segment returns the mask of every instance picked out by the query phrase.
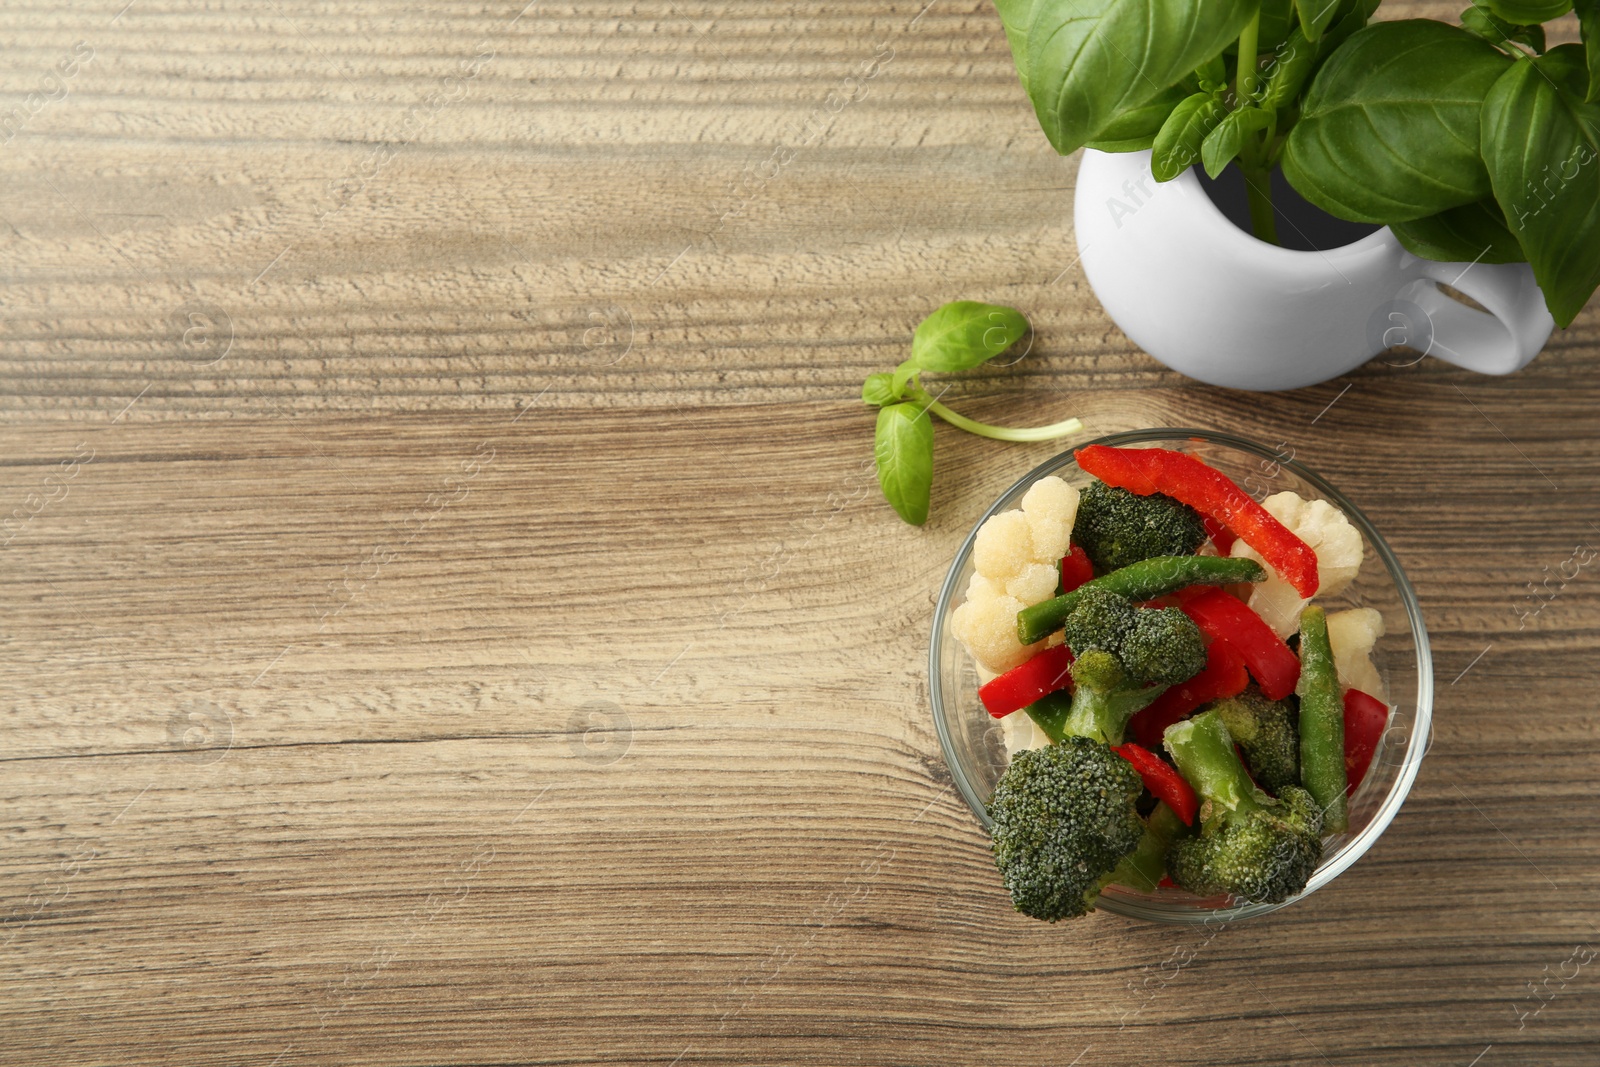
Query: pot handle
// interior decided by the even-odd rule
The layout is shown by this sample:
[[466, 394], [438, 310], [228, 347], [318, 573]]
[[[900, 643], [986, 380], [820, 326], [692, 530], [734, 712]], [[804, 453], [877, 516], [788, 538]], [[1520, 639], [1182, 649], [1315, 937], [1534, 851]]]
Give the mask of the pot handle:
[[[1426, 315], [1432, 336], [1426, 353], [1473, 371], [1499, 375], [1520, 370], [1541, 351], [1555, 325], [1527, 263], [1469, 265], [1418, 260], [1419, 273], [1427, 280], [1414, 283], [1410, 298]], [[1477, 302], [1484, 310], [1477, 310], [1441, 291], [1441, 283]]]

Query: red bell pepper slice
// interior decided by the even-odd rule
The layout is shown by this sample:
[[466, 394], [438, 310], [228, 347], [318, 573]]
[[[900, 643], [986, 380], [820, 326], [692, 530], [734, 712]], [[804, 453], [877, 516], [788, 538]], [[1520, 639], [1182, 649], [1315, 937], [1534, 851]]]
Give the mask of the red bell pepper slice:
[[1215, 518], [1208, 516], [1202, 516], [1202, 521], [1208, 535], [1219, 555], [1227, 555], [1238, 536]]
[[1244, 690], [1249, 683], [1249, 676], [1242, 655], [1227, 640], [1213, 640], [1207, 650], [1207, 665], [1202, 671], [1190, 679], [1169, 688], [1147, 707], [1134, 715], [1130, 723], [1130, 728], [1137, 742], [1147, 748], [1153, 749], [1160, 745], [1165, 729], [1186, 717], [1202, 704], [1236, 695]]
[[1181, 608], [1208, 637], [1225, 640], [1240, 652], [1250, 672], [1255, 678], [1264, 694], [1271, 700], [1281, 700], [1294, 692], [1300, 673], [1300, 659], [1260, 616], [1236, 597], [1220, 589], [1209, 587], [1200, 594], [1181, 603]]
[[1347, 795], [1353, 795], [1368, 770], [1376, 748], [1387, 727], [1390, 710], [1389, 706], [1371, 695], [1355, 689], [1347, 689], [1343, 694], [1345, 759], [1348, 784]]
[[1172, 767], [1153, 753], [1137, 744], [1131, 742], [1114, 748], [1116, 752], [1129, 762], [1140, 775], [1151, 794], [1165, 803], [1187, 825], [1192, 825], [1199, 806], [1197, 794], [1185, 779]]
[[1319, 586], [1317, 560], [1314, 551], [1225, 475], [1187, 453], [1164, 449], [1117, 448], [1092, 444], [1076, 450], [1074, 454], [1080, 468], [1107, 483], [1145, 496], [1158, 491], [1193, 507], [1204, 516], [1210, 516], [1249, 545], [1306, 600], [1314, 596]]
[[1076, 544], [1071, 546], [1070, 553], [1061, 560], [1061, 594], [1071, 592], [1090, 580], [1094, 577], [1093, 566], [1082, 546]]
[[1109, 485], [1124, 488], [1138, 495], [1148, 495], [1163, 491], [1135, 453], [1147, 451], [1143, 449], [1120, 448], [1098, 445], [1088, 445], [1074, 451], [1074, 456], [1080, 468]]
[[1037, 654], [1027, 661], [983, 685], [977, 693], [992, 717], [1000, 718], [1034, 703], [1048, 694], [1071, 686], [1070, 666], [1075, 656], [1066, 645], [1058, 645]]

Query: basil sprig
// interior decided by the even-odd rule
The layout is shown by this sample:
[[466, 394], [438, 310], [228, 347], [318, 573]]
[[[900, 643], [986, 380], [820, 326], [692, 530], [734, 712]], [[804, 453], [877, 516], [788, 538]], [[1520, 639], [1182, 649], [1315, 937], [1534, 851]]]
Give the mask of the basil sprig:
[[[1085, 145], [1109, 152], [1151, 150], [1153, 177], [1169, 182], [1198, 162], [1213, 178], [1232, 163], [1245, 178], [1253, 230], [1260, 239], [1276, 243], [1270, 176], [1276, 167], [1305, 199], [1337, 217], [1390, 226], [1408, 251], [1428, 259], [1490, 263], [1528, 260], [1556, 323], [1566, 327], [1600, 284], [1600, 0], [1474, 0], [1458, 26], [1428, 19], [1370, 22], [1380, 0], [995, 0], [1021, 80], [1049, 142], [1063, 155]], [[1583, 43], [1547, 48], [1544, 21], [1575, 13]]]
[[1022, 442], [1049, 440], [1081, 431], [1083, 425], [1076, 417], [1042, 428], [1012, 428], [989, 425], [957, 414], [926, 391], [920, 376], [925, 372], [948, 373], [974, 369], [1011, 348], [1030, 329], [1026, 318], [1014, 308], [962, 300], [942, 305], [919, 324], [913, 334], [911, 355], [893, 371], [869, 374], [862, 387], [862, 400], [879, 409], [875, 430], [874, 451], [878, 479], [885, 498], [905, 522], [921, 526], [927, 519], [931, 497], [934, 439], [932, 414], [967, 432], [999, 440]]

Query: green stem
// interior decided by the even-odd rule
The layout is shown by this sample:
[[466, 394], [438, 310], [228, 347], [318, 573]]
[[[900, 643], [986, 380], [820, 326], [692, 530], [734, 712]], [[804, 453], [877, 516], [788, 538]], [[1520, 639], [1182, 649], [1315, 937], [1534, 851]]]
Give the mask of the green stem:
[[1245, 106], [1255, 92], [1257, 78], [1258, 48], [1260, 15], [1259, 8], [1242, 30], [1238, 42], [1236, 79], [1238, 106]]
[[1102, 890], [1107, 885], [1116, 884], [1147, 893], [1154, 893], [1165, 873], [1165, 854], [1173, 841], [1188, 834], [1190, 829], [1164, 803], [1158, 802], [1148, 818], [1145, 832], [1135, 850], [1123, 859], [1109, 876], [1102, 880]]
[[1153, 702], [1168, 687], [1156, 685], [1144, 688], [1119, 691], [1107, 694], [1094, 692], [1086, 686], [1078, 686], [1074, 694], [1069, 714], [1061, 727], [1065, 735], [1088, 737], [1110, 745], [1121, 745], [1129, 721], [1133, 715]]
[[[1254, 136], [1237, 158], [1237, 164], [1246, 182], [1248, 203], [1253, 233], [1258, 239], [1271, 244], [1278, 244], [1274, 214], [1271, 199], [1270, 164], [1265, 162], [1273, 131], [1269, 130], [1259, 141]], [[1247, 106], [1257, 90], [1258, 76], [1258, 49], [1260, 14], [1259, 9], [1240, 33], [1236, 66], [1236, 91], [1239, 107]]]
[[1250, 810], [1256, 806], [1254, 786], [1219, 715], [1214, 711], [1208, 711], [1168, 728], [1164, 738], [1165, 747], [1172, 756], [1179, 771], [1201, 797], [1230, 811]]
[[1031, 428], [1013, 428], [993, 426], [970, 419], [951, 410], [930, 396], [925, 390], [912, 386], [910, 393], [915, 400], [952, 425], [979, 436], [997, 440], [1013, 442], [1032, 442], [1047, 441], [1082, 431], [1082, 422], [1076, 417], [1046, 426]]
[[1260, 240], [1275, 245], [1279, 243], [1276, 230], [1275, 215], [1271, 197], [1271, 170], [1248, 165], [1241, 155], [1238, 165], [1246, 184], [1247, 197], [1253, 233]]

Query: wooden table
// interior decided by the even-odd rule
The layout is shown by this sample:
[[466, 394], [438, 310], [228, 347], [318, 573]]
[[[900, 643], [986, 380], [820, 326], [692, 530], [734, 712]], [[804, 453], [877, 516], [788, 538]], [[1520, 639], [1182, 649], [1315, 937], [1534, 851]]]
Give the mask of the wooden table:
[[[1591, 308], [1525, 372], [1499, 380], [1391, 355], [1328, 385], [1267, 397], [1200, 387], [1133, 348], [1100, 309], [1076, 265], [1070, 211], [1076, 161], [1050, 152], [1017, 85], [996, 16], [979, 0], [453, 2], [23, 0], [0, 9], [4, 105], [29, 111], [1, 156], [1, 644], [0, 1061], [35, 1064], [563, 1063], [1594, 1064], [1600, 1039], [1600, 837], [1593, 814], [1600, 575], [1586, 560], [1600, 541], [1600, 316]], [[1059, 446], [1003, 446], [940, 428], [933, 521], [904, 527], [876, 495], [860, 379], [898, 361], [920, 316], [957, 297], [1020, 306], [1038, 328], [1026, 361], [952, 382], [947, 403], [1022, 425], [1080, 413], [1090, 432], [1185, 423], [1282, 443], [1349, 490], [1388, 534], [1418, 587], [1437, 652], [1437, 739], [1405, 810], [1372, 852], [1326, 891], [1271, 917], [1204, 933], [1098, 915], [1056, 928], [1017, 917], [998, 888], [983, 834], [952, 788], [932, 729], [923, 665], [934, 595], [957, 544], [999, 490]], [[1399, 9], [1449, 18], [1459, 4]]]

